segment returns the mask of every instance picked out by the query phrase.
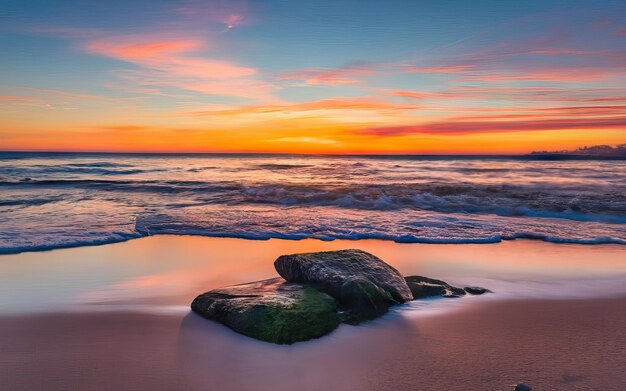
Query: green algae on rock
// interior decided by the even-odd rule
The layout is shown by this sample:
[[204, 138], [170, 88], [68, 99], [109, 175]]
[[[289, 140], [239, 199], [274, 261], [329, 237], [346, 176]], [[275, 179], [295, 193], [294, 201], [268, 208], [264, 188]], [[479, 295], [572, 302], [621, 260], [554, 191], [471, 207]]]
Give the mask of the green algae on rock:
[[206, 318], [218, 321], [240, 333], [261, 340], [281, 344], [288, 344], [320, 337], [334, 330], [340, 323], [336, 302], [333, 298], [307, 285], [286, 282], [281, 278], [271, 279], [214, 290], [198, 296], [191, 305], [193, 311]]

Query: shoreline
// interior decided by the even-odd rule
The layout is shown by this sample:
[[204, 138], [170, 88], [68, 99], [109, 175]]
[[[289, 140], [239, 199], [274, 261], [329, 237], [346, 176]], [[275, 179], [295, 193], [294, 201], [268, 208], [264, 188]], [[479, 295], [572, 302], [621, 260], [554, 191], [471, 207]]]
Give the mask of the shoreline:
[[[372, 253], [398, 269], [404, 275], [422, 275], [443, 280], [455, 286], [483, 286], [497, 293], [497, 297], [558, 297], [598, 297], [609, 293], [626, 294], [626, 246], [613, 244], [597, 245], [567, 244], [528, 240], [506, 241], [490, 245], [476, 244], [410, 244], [376, 240], [350, 241], [346, 240], [324, 241], [312, 239], [294, 240], [252, 240], [183, 235], [157, 235], [100, 246], [86, 246], [55, 250], [0, 255], [0, 314], [6, 311], [33, 311], [42, 309], [122, 302], [136, 303], [157, 298], [169, 304], [189, 304], [195, 296], [210, 289], [276, 277], [272, 262], [282, 254], [359, 248]], [[32, 297], [38, 294], [43, 296], [33, 303]]]
[[127, 242], [140, 239], [163, 236], [186, 237], [199, 237], [217, 239], [232, 239], [256, 241], [282, 240], [291, 241], [315, 240], [323, 242], [346, 241], [355, 242], [371, 240], [404, 244], [449, 245], [485, 245], [516, 241], [535, 241], [555, 244], [593, 246], [603, 246], [607, 245], [626, 246], [626, 240], [611, 238], [599, 238], [591, 240], [572, 240], [560, 238], [553, 239], [524, 234], [511, 237], [503, 237], [453, 241], [440, 241], [429, 239], [397, 240], [374, 237], [353, 238], [345, 237], [340, 237], [329, 239], [324, 239], [316, 237], [289, 237], [289, 235], [262, 236], [248, 235], [227, 235], [209, 234], [188, 232], [184, 233], [165, 233], [129, 235], [125, 238], [97, 241], [85, 243], [70, 243], [66, 245], [44, 246], [36, 246], [26, 249], [14, 249], [0, 248], [0, 258], [4, 255], [14, 255], [26, 253], [33, 253], [87, 247], [96, 247]]

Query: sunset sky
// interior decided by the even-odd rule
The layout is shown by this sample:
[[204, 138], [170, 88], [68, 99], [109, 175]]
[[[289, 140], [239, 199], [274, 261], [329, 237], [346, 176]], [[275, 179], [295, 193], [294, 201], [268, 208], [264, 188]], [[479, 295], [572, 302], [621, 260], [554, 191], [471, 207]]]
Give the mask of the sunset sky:
[[626, 3], [622, 1], [442, 1], [278, 1], [156, 1], [0, 0], [0, 150], [187, 152], [396, 153], [525, 153], [534, 150], [570, 149], [585, 145], [626, 143]]

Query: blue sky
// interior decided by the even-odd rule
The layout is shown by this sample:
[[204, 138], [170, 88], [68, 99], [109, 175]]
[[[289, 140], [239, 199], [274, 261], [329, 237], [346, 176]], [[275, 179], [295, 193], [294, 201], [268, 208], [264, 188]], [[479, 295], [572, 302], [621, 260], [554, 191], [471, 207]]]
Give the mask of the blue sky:
[[[526, 118], [529, 125], [520, 129], [544, 131], [571, 130], [572, 137], [565, 144], [582, 142], [580, 131], [606, 132], [606, 142], [616, 142], [624, 128], [619, 119], [625, 114], [621, 105], [584, 115], [575, 125], [558, 120], [571, 118], [572, 106], [607, 101], [619, 103], [624, 94], [626, 59], [626, 5], [621, 1], [319, 1], [311, 2], [289, 1], [26, 1], [0, 1], [0, 70], [0, 84], [3, 107], [1, 115], [11, 127], [2, 135], [16, 145], [41, 144], [45, 121], [50, 125], [49, 139], [61, 136], [58, 129], [153, 126], [155, 134], [177, 122], [176, 115], [239, 108], [229, 123], [219, 114], [229, 132], [238, 125], [255, 126], [255, 121], [241, 120], [242, 110], [269, 105], [291, 113], [287, 106], [300, 105], [294, 114], [300, 119], [309, 115], [316, 117], [307, 134], [300, 120], [293, 138], [316, 140], [321, 124], [329, 124], [340, 133], [376, 135], [387, 138], [437, 132], [448, 135], [468, 132], [467, 113], [476, 111], [486, 118], [474, 119], [476, 133], [498, 119], [498, 111], [519, 107], [518, 117], [540, 109], [562, 109], [558, 116]], [[276, 122], [276, 117], [264, 118], [257, 124], [274, 123], [283, 131], [293, 124]], [[208, 121], [191, 127], [217, 132]], [[344, 112], [352, 104], [364, 113]], [[517, 127], [506, 125], [501, 133], [511, 133]], [[330, 101], [321, 117], [319, 106]], [[158, 111], [168, 118], [149, 117]], [[441, 123], [448, 121], [452, 126], [443, 130]], [[190, 127], [187, 116], [179, 121]], [[490, 133], [498, 133], [496, 127], [488, 126]], [[302, 104], [308, 104], [306, 113], [301, 113]], [[136, 116], [128, 116], [131, 106]]]

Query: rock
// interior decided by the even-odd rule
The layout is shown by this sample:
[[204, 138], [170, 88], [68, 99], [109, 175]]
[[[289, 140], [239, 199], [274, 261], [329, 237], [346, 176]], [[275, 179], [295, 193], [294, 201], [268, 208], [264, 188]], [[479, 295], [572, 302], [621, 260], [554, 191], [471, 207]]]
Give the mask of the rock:
[[337, 302], [331, 297], [307, 285], [287, 282], [281, 278], [271, 279], [213, 290], [198, 296], [191, 305], [192, 310], [203, 317], [220, 322], [240, 333], [257, 339], [280, 344], [289, 344], [323, 336], [336, 328], [341, 323], [337, 311]]
[[489, 293], [492, 292], [488, 289], [480, 287], [470, 286], [464, 288], [465, 292], [466, 292], [472, 295], [481, 295], [485, 293]]
[[341, 250], [324, 252], [284, 255], [279, 257], [274, 263], [277, 272], [286, 280], [291, 282], [312, 284], [318, 289], [330, 295], [339, 301], [345, 312], [344, 320], [349, 323], [355, 323], [374, 318], [386, 312], [389, 306], [399, 303], [403, 303], [413, 299], [411, 291], [398, 271], [375, 256], [361, 250]]
[[358, 278], [356, 279], [348, 279], [341, 287], [339, 298], [341, 305], [348, 310], [342, 313], [342, 320], [347, 323], [353, 324], [357, 324], [365, 320], [373, 319], [387, 312], [389, 307], [399, 302], [392, 298], [391, 294], [368, 280]]
[[274, 263], [276, 269], [283, 278], [277, 278], [212, 290], [196, 297], [191, 306], [194, 312], [208, 319], [219, 321], [239, 333], [268, 342], [287, 344], [320, 337], [332, 331], [342, 322], [353, 324], [378, 317], [388, 311], [390, 306], [410, 300], [433, 296], [458, 297], [467, 294], [482, 294], [491, 291], [478, 287], [457, 288], [443, 281], [420, 276], [402, 277], [397, 270], [373, 255], [360, 250], [342, 250], [337, 251], [284, 255], [278, 258]]
[[532, 391], [532, 388], [526, 384], [520, 383], [515, 386], [514, 391]]
[[417, 299], [436, 296], [447, 297], [453, 298], [463, 296], [467, 293], [463, 288], [454, 287], [443, 281], [421, 276], [407, 276], [405, 279], [413, 295], [414, 299]]

